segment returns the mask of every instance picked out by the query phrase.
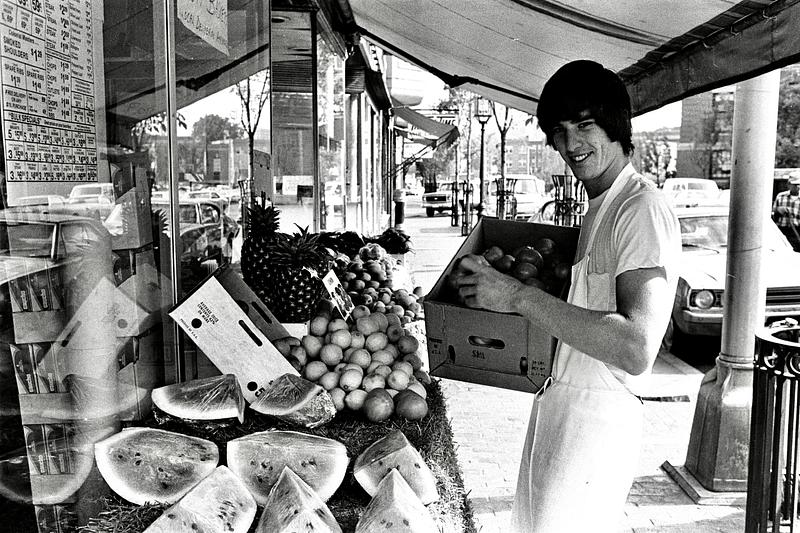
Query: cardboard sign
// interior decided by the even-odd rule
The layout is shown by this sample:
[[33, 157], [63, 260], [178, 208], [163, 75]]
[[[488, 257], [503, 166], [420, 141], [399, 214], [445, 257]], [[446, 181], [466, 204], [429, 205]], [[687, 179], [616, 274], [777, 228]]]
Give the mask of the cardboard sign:
[[179, 20], [191, 31], [197, 35], [207, 43], [228, 56], [228, 9], [227, 0], [177, 0], [177, 15]]
[[264, 391], [275, 378], [287, 373], [299, 374], [245, 313], [215, 277], [211, 276], [169, 314], [221, 372], [236, 375], [246, 400], [251, 403]]
[[340, 313], [343, 319], [347, 320], [354, 307], [352, 300], [343, 287], [340, 281], [332, 269], [322, 279], [324, 285], [333, 303]]

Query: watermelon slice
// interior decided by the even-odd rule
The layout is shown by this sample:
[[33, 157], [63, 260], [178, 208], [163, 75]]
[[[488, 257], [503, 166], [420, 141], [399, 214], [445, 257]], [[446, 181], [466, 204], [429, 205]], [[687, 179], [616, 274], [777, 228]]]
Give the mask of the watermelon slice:
[[225, 374], [165, 386], [153, 390], [151, 396], [153, 403], [160, 409], [170, 415], [184, 419], [195, 420], [217, 420], [237, 417], [241, 424], [244, 420], [244, 413], [245, 403], [240, 386], [234, 374]]
[[325, 389], [318, 385], [293, 374], [284, 374], [273, 381], [269, 388], [251, 404], [251, 408], [261, 413], [269, 415], [290, 423], [310, 428], [321, 426], [331, 420], [337, 413], [332, 399]]
[[425, 505], [438, 500], [439, 496], [437, 491], [435, 477], [417, 449], [412, 446], [403, 433], [399, 429], [391, 432], [371, 445], [360, 454], [353, 465], [354, 476], [365, 491], [373, 497], [376, 493], [380, 482], [389, 471], [396, 468], [419, 498]]
[[257, 509], [255, 501], [239, 479], [226, 466], [219, 466], [175, 504], [169, 508], [146, 529], [144, 533], [213, 533], [217, 532], [236, 533], [247, 533], [254, 519]]
[[383, 533], [435, 533], [439, 531], [433, 519], [423, 504], [399, 472], [394, 468], [378, 484], [376, 493], [364, 511], [356, 526], [355, 533], [373, 533], [379, 531]]
[[215, 470], [219, 457], [218, 447], [212, 441], [163, 430], [148, 428], [129, 428], [95, 444], [95, 457], [98, 469], [107, 483], [119, 496], [132, 503], [142, 505], [147, 502], [173, 503]]
[[343, 533], [328, 507], [309, 485], [288, 467], [284, 467], [276, 483], [270, 492], [263, 512], [257, 525], [256, 533], [292, 533], [307, 532], [330, 533]]
[[291, 431], [266, 431], [248, 435], [227, 442], [227, 465], [243, 481], [259, 505], [265, 505], [270, 491], [277, 481], [284, 467], [287, 466], [315, 491], [323, 501], [327, 501], [342, 483], [349, 462], [346, 447], [338, 441], [323, 437]]

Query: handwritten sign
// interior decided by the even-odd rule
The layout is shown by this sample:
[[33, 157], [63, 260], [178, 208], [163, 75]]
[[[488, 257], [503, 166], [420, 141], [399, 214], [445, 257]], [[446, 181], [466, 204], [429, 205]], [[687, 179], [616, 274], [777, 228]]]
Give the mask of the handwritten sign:
[[227, 0], [177, 0], [177, 17], [187, 28], [223, 54], [228, 55], [228, 13]]

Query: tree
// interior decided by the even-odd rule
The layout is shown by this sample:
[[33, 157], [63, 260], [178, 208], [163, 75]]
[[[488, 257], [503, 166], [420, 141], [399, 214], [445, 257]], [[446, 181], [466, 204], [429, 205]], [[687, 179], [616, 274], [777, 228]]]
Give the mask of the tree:
[[780, 168], [795, 168], [800, 167], [800, 68], [784, 68], [781, 73], [776, 146], [776, 160], [775, 167]]
[[231, 119], [214, 114], [210, 114], [202, 117], [195, 122], [192, 128], [192, 137], [196, 140], [206, 142], [210, 142], [225, 139], [230, 139], [241, 138], [243, 133], [241, 127]]
[[234, 90], [240, 100], [241, 111], [240, 120], [248, 139], [249, 171], [249, 177], [248, 198], [242, 198], [242, 212], [243, 218], [244, 236], [246, 237], [249, 230], [247, 218], [247, 209], [254, 200], [253, 182], [254, 170], [254, 147], [255, 137], [264, 107], [270, 96], [270, 77], [268, 68], [263, 70], [235, 84]]
[[[498, 181], [497, 194], [498, 199], [497, 214], [498, 218], [504, 219], [506, 214], [506, 209], [505, 200], [506, 196], [505, 185], [505, 165], [506, 137], [508, 132], [512, 125], [513, 119], [507, 106], [493, 102], [491, 102], [492, 111], [500, 136], [499, 170], [500, 178]], [[503, 116], [502, 121], [500, 119], [501, 112]]]
[[[148, 137], [154, 135], [163, 135], [167, 133], [166, 111], [147, 118], [137, 123], [131, 128], [133, 149], [136, 152], [140, 151], [149, 140]], [[177, 126], [186, 127], [185, 119], [181, 113], [176, 113]]]

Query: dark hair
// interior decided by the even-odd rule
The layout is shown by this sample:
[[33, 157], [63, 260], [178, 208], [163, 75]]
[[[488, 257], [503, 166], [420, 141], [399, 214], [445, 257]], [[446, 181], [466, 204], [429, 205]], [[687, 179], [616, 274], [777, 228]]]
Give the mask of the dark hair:
[[629, 95], [621, 79], [612, 71], [593, 61], [585, 60], [577, 60], [562, 66], [544, 85], [537, 108], [537, 117], [539, 125], [545, 134], [548, 146], [553, 147], [553, 129], [559, 122], [569, 120], [575, 121], [581, 118], [581, 114], [588, 110], [591, 116], [606, 133], [612, 142], [620, 141], [625, 155], [630, 156], [635, 149], [632, 141], [631, 108]]

